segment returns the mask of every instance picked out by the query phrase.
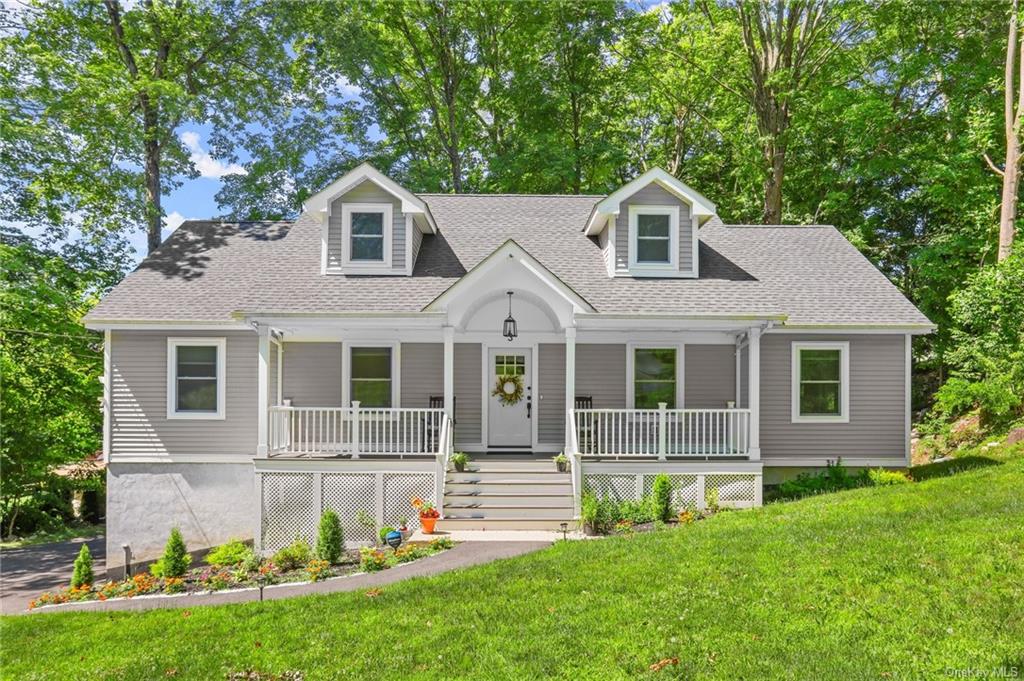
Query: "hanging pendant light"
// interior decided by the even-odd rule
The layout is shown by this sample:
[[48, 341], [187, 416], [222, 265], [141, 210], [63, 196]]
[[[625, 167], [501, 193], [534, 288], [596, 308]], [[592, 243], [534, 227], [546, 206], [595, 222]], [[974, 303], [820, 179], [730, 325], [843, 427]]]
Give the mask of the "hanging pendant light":
[[513, 291], [508, 291], [507, 294], [509, 298], [509, 314], [503, 323], [503, 336], [511, 343], [517, 336], [517, 323], [512, 314], [512, 299]]

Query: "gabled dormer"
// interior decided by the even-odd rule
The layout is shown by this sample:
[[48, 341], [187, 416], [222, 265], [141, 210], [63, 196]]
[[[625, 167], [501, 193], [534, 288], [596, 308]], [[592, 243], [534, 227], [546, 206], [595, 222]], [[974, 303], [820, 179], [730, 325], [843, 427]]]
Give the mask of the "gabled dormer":
[[411, 276], [423, 235], [436, 233], [436, 226], [425, 202], [365, 162], [304, 202], [304, 212], [316, 215], [321, 222], [321, 274], [386, 275]]
[[612, 193], [597, 204], [586, 227], [587, 236], [596, 236], [604, 254], [609, 276], [696, 278], [698, 274], [698, 227], [717, 213], [714, 204], [679, 180], [660, 168], [654, 168]]

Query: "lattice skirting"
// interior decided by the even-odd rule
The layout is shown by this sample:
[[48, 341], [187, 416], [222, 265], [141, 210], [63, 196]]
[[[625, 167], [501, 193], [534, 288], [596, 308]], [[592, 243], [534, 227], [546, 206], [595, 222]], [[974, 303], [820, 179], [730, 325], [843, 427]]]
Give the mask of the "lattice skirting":
[[264, 552], [273, 552], [289, 544], [298, 536], [314, 544], [320, 515], [324, 510], [331, 509], [337, 513], [342, 523], [346, 545], [351, 546], [373, 543], [375, 531], [360, 523], [358, 519], [363, 513], [373, 520], [377, 528], [384, 526], [397, 526], [404, 517], [412, 527], [417, 521], [410, 500], [415, 496], [436, 503], [434, 473], [375, 472], [341, 473], [257, 472], [261, 503], [261, 547]]
[[[761, 490], [762, 480], [760, 475], [740, 473], [710, 473], [706, 474], [669, 474], [673, 487], [673, 494], [676, 505], [681, 508], [689, 507], [704, 509], [713, 496], [717, 494], [718, 503], [724, 507], [743, 508], [761, 505]], [[593, 492], [599, 497], [610, 497], [617, 500], [638, 500], [651, 491], [657, 473], [600, 473], [590, 474], [584, 473], [584, 488]]]

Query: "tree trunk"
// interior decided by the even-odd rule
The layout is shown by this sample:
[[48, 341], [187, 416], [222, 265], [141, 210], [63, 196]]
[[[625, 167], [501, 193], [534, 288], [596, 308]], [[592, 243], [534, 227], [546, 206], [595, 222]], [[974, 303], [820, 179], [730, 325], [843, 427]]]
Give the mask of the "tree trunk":
[[[1024, 112], [1024, 53], [1024, 40], [1018, 48], [1018, 28], [1019, 0], [1014, 0], [1011, 9], [1004, 74], [1004, 119], [1006, 143], [1005, 165], [1002, 174], [1002, 187], [998, 257], [999, 262], [1006, 259], [1010, 254], [1014, 240], [1018, 193], [1020, 178], [1021, 148], [1021, 117]], [[1015, 89], [1015, 74], [1018, 58], [1020, 58], [1020, 78]]]
[[160, 145], [157, 135], [158, 124], [156, 111], [151, 107], [146, 107], [144, 115], [145, 136], [144, 147], [144, 164], [146, 195], [147, 249], [149, 254], [161, 245], [162, 223], [161, 190], [161, 171], [160, 166], [161, 154]]
[[762, 223], [767, 225], [780, 224], [782, 217], [782, 187], [784, 176], [786, 148], [783, 144], [778, 143], [777, 139], [773, 139], [765, 144], [764, 156], [769, 169], [769, 173], [764, 182], [764, 200], [762, 218]]

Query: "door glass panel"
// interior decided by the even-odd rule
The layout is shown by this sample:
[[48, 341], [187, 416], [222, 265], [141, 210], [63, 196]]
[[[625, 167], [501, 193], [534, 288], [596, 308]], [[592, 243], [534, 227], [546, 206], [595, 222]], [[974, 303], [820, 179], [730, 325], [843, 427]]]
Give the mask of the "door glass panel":
[[525, 375], [525, 356], [521, 355], [495, 355], [495, 376], [508, 375]]

